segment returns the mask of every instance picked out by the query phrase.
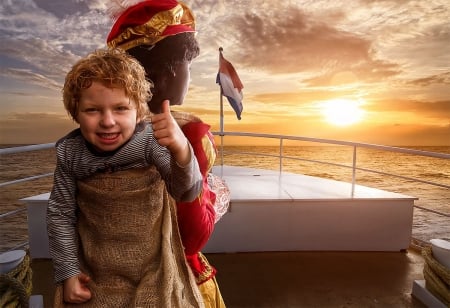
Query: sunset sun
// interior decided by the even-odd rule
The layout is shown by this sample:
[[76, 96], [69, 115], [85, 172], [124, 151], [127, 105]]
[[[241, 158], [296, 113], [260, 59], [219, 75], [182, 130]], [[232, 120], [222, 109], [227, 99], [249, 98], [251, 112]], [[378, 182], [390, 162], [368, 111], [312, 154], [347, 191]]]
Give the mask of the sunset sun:
[[321, 106], [323, 115], [328, 123], [339, 126], [346, 126], [357, 123], [361, 121], [364, 114], [364, 110], [360, 108], [362, 102], [358, 100], [344, 99], [335, 99], [324, 102]]

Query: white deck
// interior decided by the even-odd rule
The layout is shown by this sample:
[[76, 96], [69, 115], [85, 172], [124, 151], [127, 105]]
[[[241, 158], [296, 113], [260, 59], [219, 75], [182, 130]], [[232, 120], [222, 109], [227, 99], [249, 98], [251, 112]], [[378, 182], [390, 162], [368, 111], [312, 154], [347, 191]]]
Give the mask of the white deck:
[[357, 185], [352, 196], [351, 184], [337, 181], [289, 173], [283, 173], [280, 177], [279, 172], [264, 170], [227, 166], [214, 168], [214, 173], [222, 177], [228, 185], [231, 192], [231, 200], [230, 211], [221, 218], [204, 250], [206, 252], [293, 251], [397, 251], [406, 249], [410, 245], [413, 216], [414, 197]]
[[343, 182], [298, 174], [283, 172], [281, 177], [277, 171], [230, 166], [214, 166], [213, 173], [223, 178], [230, 188], [232, 200], [242, 202], [251, 201], [288, 200], [292, 201], [301, 200], [325, 200], [361, 199], [382, 200], [386, 199], [405, 200], [413, 200], [418, 199], [413, 197], [405, 195], [372, 188], [364, 186], [356, 185], [353, 197], [351, 183]]

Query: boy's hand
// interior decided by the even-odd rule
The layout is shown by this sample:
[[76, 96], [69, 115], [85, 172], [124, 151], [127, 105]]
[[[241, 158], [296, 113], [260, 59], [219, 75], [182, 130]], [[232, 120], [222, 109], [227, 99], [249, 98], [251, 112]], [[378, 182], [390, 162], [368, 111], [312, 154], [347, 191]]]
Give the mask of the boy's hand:
[[92, 295], [90, 290], [86, 285], [91, 281], [90, 277], [83, 273], [78, 274], [69, 278], [64, 281], [64, 287], [63, 294], [65, 302], [70, 303], [80, 304], [90, 300]]
[[162, 111], [160, 114], [156, 114], [151, 117], [154, 135], [160, 145], [167, 147], [179, 165], [184, 166], [189, 162], [191, 158], [187, 140], [181, 129], [171, 114], [169, 101], [165, 100], [162, 104]]

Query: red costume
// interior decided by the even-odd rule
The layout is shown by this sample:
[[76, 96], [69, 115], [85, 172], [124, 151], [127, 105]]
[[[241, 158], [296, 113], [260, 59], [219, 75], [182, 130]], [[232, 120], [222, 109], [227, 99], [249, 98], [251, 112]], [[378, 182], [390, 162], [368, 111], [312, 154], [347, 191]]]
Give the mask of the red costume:
[[216, 194], [212, 190], [208, 183], [208, 175], [214, 163], [216, 155], [216, 149], [213, 136], [209, 130], [210, 126], [204, 123], [198, 118], [191, 115], [178, 113], [174, 112], [173, 115], [180, 125], [185, 135], [193, 147], [194, 153], [198, 161], [203, 178], [203, 190], [200, 196], [194, 202], [181, 202], [177, 203], [178, 213], [178, 223], [183, 244], [184, 244], [186, 257], [197, 280], [198, 285], [215, 276], [216, 271], [200, 253], [201, 250], [208, 240], [214, 228], [214, 224], [216, 220], [216, 212], [213, 205], [224, 206], [221, 204], [216, 204]]

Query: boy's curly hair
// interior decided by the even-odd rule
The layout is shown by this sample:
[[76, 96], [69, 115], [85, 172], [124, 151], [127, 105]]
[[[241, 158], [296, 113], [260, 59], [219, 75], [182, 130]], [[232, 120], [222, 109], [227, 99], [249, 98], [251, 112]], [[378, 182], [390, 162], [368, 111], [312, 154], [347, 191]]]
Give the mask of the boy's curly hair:
[[126, 95], [135, 104], [138, 119], [143, 119], [148, 112], [147, 101], [151, 100], [151, 91], [153, 84], [151, 80], [147, 80], [145, 71], [141, 64], [135, 59], [122, 50], [118, 49], [102, 49], [95, 51], [78, 61], [69, 72], [66, 77], [63, 89], [63, 100], [65, 108], [72, 118], [76, 121], [79, 110], [79, 103], [82, 91], [90, 87], [94, 81], [99, 82], [106, 87], [111, 88], [119, 88], [124, 89]]

